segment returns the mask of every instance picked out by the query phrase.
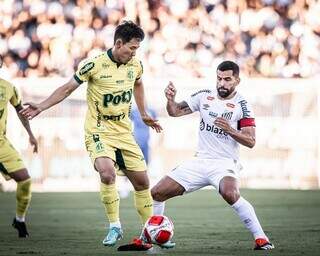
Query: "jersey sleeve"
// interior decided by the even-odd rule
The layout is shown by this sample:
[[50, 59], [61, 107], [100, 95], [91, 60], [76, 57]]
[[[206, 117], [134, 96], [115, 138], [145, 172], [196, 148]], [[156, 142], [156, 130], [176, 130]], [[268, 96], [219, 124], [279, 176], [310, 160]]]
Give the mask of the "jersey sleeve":
[[209, 90], [201, 90], [191, 95], [186, 101], [189, 107], [192, 111], [192, 112], [199, 111], [200, 109], [201, 100], [204, 94], [208, 93], [211, 91]]
[[138, 80], [142, 77], [143, 71], [143, 65], [141, 61], [139, 63], [137, 75], [136, 80]]
[[12, 86], [12, 95], [10, 99], [10, 103], [15, 107], [21, 104], [21, 97], [19, 93], [18, 92], [17, 88], [14, 86]]
[[75, 80], [80, 84], [84, 83], [82, 82], [87, 82], [94, 73], [96, 72], [97, 66], [94, 58], [89, 58], [80, 62], [76, 71], [74, 75]]
[[251, 104], [248, 103], [247, 100], [243, 99], [244, 100], [239, 101], [241, 114], [240, 113], [240, 118], [238, 122], [238, 129], [240, 129], [244, 127], [248, 127], [252, 126], [255, 127], [255, 119], [253, 109], [251, 105]]

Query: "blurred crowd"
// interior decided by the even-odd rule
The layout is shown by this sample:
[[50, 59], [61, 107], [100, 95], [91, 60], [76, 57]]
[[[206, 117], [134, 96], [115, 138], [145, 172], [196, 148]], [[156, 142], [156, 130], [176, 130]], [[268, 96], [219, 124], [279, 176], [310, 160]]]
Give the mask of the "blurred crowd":
[[112, 47], [114, 29], [123, 19], [132, 20], [140, 24], [146, 32], [146, 38], [139, 51], [139, 58], [143, 61], [146, 72], [155, 77], [203, 77], [212, 76], [212, 70], [221, 60], [230, 59], [239, 63], [244, 74], [248, 76], [281, 77], [308, 77], [320, 74], [320, 1], [316, 0], [94, 0], [90, 1], [82, 0], [2, 0], [0, 6], [0, 52], [4, 57], [4, 71], [11, 77], [71, 76], [74, 70], [81, 59]]

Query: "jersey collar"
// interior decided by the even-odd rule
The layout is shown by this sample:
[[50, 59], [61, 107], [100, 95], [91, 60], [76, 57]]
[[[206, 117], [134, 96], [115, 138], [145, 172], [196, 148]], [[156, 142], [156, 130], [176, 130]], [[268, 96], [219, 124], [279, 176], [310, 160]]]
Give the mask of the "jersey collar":
[[116, 63], [118, 68], [119, 66], [123, 64], [118, 62], [114, 59], [112, 52], [112, 48], [111, 48], [107, 50], [107, 54], [111, 61], [115, 63], [115, 65]]

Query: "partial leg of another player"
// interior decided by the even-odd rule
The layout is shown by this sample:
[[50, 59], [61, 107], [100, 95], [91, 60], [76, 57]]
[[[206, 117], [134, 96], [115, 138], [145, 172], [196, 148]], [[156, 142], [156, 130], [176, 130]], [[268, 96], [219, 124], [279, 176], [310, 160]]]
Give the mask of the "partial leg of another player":
[[168, 176], [165, 176], [152, 188], [151, 192], [154, 202], [153, 200], [154, 209], [153, 207], [154, 215], [163, 215], [165, 207], [165, 201], [173, 197], [183, 195], [184, 191], [185, 193], [185, 188], [174, 180]]
[[[164, 213], [165, 205], [165, 201], [173, 197], [183, 195], [185, 191], [185, 188], [180, 184], [168, 176], [166, 176], [163, 178], [152, 188], [151, 193], [154, 200], [153, 202], [154, 206], [154, 215], [163, 215]], [[161, 245], [161, 247], [169, 249], [175, 247], [175, 243], [171, 241], [169, 241], [166, 243]]]
[[115, 180], [116, 182], [116, 176], [114, 167], [114, 163], [112, 159], [105, 157], [100, 157], [95, 160], [94, 165], [100, 176], [100, 194], [101, 200], [104, 206], [106, 216], [109, 221], [109, 228], [107, 234], [102, 243], [106, 246], [114, 246], [118, 240], [122, 239], [123, 233], [119, 216], [119, 210], [120, 200], [118, 192], [116, 188]]
[[[182, 186], [169, 177], [165, 177], [154, 187], [152, 188], [151, 192], [153, 199], [153, 206], [157, 205], [153, 210], [153, 214], [158, 215], [163, 215], [164, 207], [164, 201], [172, 197], [183, 194], [185, 190]], [[118, 247], [118, 251], [144, 251], [152, 249], [152, 245], [147, 243], [144, 238], [142, 233], [139, 239], [134, 239], [132, 243]], [[142, 191], [146, 190], [145, 183], [147, 179], [146, 173], [142, 172], [129, 172], [127, 171], [125, 172], [129, 179], [132, 183], [137, 193], [141, 189]], [[162, 248], [173, 248], [175, 245], [175, 243], [169, 241], [166, 243], [161, 245]], [[143, 224], [152, 214], [152, 207], [147, 215], [146, 213], [144, 218], [140, 212], [140, 214]], [[152, 206], [152, 199], [150, 194], [150, 203], [147, 204]], [[138, 211], [139, 213], [139, 208], [137, 203], [137, 199], [135, 199]]]
[[24, 168], [17, 171], [10, 173], [9, 172], [9, 176], [17, 182], [16, 197], [16, 215], [14, 219], [13, 220], [12, 226], [16, 229], [18, 230], [18, 234], [20, 238], [25, 238], [29, 236], [25, 222], [25, 218], [31, 199], [31, 179], [26, 168]]
[[227, 176], [220, 181], [219, 186], [219, 192], [224, 199], [235, 211], [243, 223], [246, 227], [252, 234], [255, 240], [255, 250], [268, 250], [274, 248], [273, 244], [270, 243], [268, 238], [265, 234], [262, 228], [254, 210], [253, 206], [246, 200], [240, 196], [239, 186], [236, 178]]

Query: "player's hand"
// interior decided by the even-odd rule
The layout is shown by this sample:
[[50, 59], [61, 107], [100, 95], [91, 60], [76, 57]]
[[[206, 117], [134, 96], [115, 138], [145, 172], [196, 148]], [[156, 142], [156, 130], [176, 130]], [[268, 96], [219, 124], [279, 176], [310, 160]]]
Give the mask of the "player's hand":
[[145, 116], [141, 116], [141, 117], [143, 121], [146, 125], [151, 127], [151, 128], [156, 130], [157, 133], [160, 133], [163, 129], [159, 123], [157, 122], [159, 121], [154, 119], [148, 115], [143, 115]]
[[170, 81], [168, 85], [165, 89], [165, 91], [164, 89], [165, 95], [167, 99], [168, 100], [172, 100], [172, 102], [175, 98], [177, 91], [175, 87], [171, 81]]
[[37, 153], [38, 151], [38, 143], [35, 137], [33, 135], [29, 137], [29, 141], [30, 143], [33, 147], [33, 153]]
[[233, 129], [227, 120], [221, 117], [219, 117], [214, 121], [214, 125], [215, 125], [222, 129], [224, 132], [229, 133], [233, 130]]
[[28, 106], [27, 107], [19, 111], [20, 114], [29, 120], [30, 120], [36, 116], [40, 113], [42, 112], [42, 111], [38, 104], [31, 102], [27, 102], [22, 105], [26, 106]]

